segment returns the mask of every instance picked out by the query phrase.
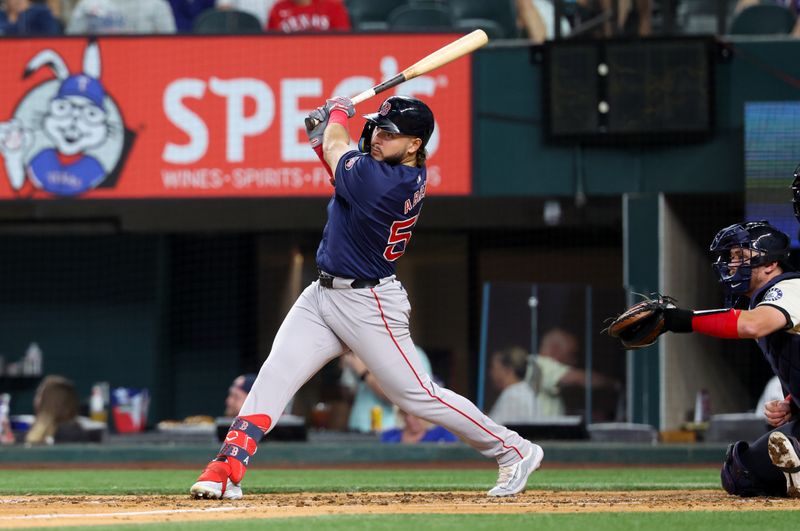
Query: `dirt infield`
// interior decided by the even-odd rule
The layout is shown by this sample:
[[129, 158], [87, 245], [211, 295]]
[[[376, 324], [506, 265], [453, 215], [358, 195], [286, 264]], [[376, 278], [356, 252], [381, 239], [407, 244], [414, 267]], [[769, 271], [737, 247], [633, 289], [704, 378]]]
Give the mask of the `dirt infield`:
[[0, 498], [0, 528], [13, 528], [158, 522], [295, 517], [325, 515], [446, 513], [481, 514], [689, 511], [729, 510], [791, 510], [800, 507], [798, 500], [767, 498], [734, 498], [719, 490], [683, 491], [629, 491], [625, 492], [541, 491], [533, 490], [512, 498], [502, 499], [487, 498], [483, 493], [469, 492], [361, 493], [315, 493], [248, 495], [241, 501], [224, 501], [192, 500], [187, 496], [21, 496]]

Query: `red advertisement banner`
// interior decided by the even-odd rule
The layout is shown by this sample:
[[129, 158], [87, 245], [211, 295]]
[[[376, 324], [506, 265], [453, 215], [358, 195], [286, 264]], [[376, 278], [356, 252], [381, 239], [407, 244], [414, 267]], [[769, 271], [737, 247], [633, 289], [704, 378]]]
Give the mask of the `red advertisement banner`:
[[[60, 39], [0, 40], [0, 52], [5, 62], [0, 77], [0, 199], [37, 198], [186, 198], [297, 196], [323, 196], [332, 193], [327, 175], [307, 142], [303, 126], [304, 115], [333, 95], [354, 95], [390, 77], [450, 41], [455, 35], [328, 35], [322, 36], [126, 37], [91, 39]], [[348, 126], [355, 145], [364, 123], [360, 115], [377, 111], [383, 98], [398, 93], [423, 99], [434, 111], [437, 127], [428, 145], [428, 194], [462, 195], [471, 193], [471, 82], [469, 58], [462, 58], [440, 69], [407, 82], [360, 104]]]

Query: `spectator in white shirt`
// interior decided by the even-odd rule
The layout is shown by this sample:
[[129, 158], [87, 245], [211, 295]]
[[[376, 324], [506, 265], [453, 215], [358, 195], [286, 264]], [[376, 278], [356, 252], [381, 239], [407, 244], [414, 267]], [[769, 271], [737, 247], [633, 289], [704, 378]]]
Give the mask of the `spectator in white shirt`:
[[524, 379], [526, 373], [528, 352], [520, 347], [512, 347], [507, 349], [495, 352], [491, 357], [489, 368], [489, 376], [493, 386], [501, 392], [488, 414], [491, 419], [500, 424], [522, 424], [532, 422], [536, 417], [536, 399], [533, 389]]

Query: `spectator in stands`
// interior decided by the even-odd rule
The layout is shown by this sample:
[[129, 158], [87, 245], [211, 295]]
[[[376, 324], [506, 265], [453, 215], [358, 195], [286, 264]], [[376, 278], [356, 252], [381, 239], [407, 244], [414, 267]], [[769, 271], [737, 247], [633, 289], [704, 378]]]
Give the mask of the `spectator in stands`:
[[236, 417], [252, 387], [257, 375], [254, 373], [246, 373], [235, 378], [230, 387], [225, 402], [225, 416], [232, 417]]
[[522, 424], [531, 422], [536, 419], [536, 398], [533, 390], [529, 384], [524, 380], [528, 363], [528, 352], [520, 347], [511, 347], [494, 353], [491, 357], [489, 367], [489, 377], [493, 385], [500, 393], [488, 414], [496, 422], [503, 424]]
[[165, 0], [80, 0], [71, 15], [67, 28], [67, 34], [153, 34], [176, 33], [175, 20], [169, 5]]
[[602, 30], [598, 36], [611, 37], [619, 33], [623, 33], [627, 25], [636, 21], [636, 31], [639, 36], [649, 36], [652, 32], [652, 22], [653, 0], [617, 0], [616, 5], [616, 18], [614, 10], [615, 4], [614, 0], [576, 0], [578, 7], [578, 22], [585, 23], [602, 14], [604, 18], [601, 26]]
[[78, 421], [78, 411], [79, 405], [78, 396], [73, 382], [61, 376], [50, 375], [45, 377], [38, 387], [35, 396], [33, 405], [35, 417], [35, 421], [26, 435], [26, 442], [32, 444], [60, 442], [84, 442], [89, 438]]
[[181, 33], [188, 33], [192, 32], [194, 19], [204, 11], [215, 7], [215, 0], [168, 0], [171, 7], [177, 31]]
[[399, 414], [402, 427], [395, 428], [383, 431], [381, 435], [381, 441], [387, 443], [407, 443], [436, 442], [445, 443], [459, 441], [456, 436], [443, 427], [431, 423], [401, 410]]
[[257, 17], [261, 23], [261, 28], [266, 28], [267, 24], [267, 20], [273, 6], [277, 0], [217, 0], [216, 9], [232, 9], [248, 13]]
[[[536, 44], [540, 44], [547, 40], [552, 40], [555, 36], [555, 11], [552, 0], [516, 0], [517, 11], [518, 15], [517, 20], [517, 26], [523, 29], [530, 40]], [[562, 16], [560, 22], [560, 33], [562, 38], [567, 36], [571, 29], [569, 22], [566, 18]]]
[[[560, 328], [553, 328], [542, 336], [538, 355], [526, 374], [526, 379], [536, 393], [537, 401], [538, 415], [543, 418], [565, 415], [566, 410], [562, 395], [565, 388], [572, 387], [586, 387], [587, 371], [578, 367], [578, 359], [579, 343], [576, 336]], [[593, 371], [591, 381], [592, 389], [605, 388], [618, 389], [619, 383], [614, 379]]]
[[351, 31], [351, 24], [349, 15], [341, 0], [279, 0], [272, 8], [268, 20], [266, 30], [286, 33], [309, 32]]
[[[61, 20], [64, 25], [68, 22], [74, 9], [79, 1], [80, 0], [49, 0], [49, 4], [53, 13]], [[58, 5], [58, 9], [53, 7], [54, 3]]]
[[[372, 431], [371, 412], [374, 406], [381, 407], [381, 429], [385, 430], [395, 428], [399, 426], [394, 406], [388, 399], [374, 378], [360, 359], [350, 351], [341, 357], [343, 372], [340, 382], [343, 387], [350, 390], [354, 397], [348, 420], [347, 428], [351, 431], [366, 433]], [[427, 374], [432, 374], [430, 362], [423, 349], [416, 347], [423, 368]]]
[[62, 33], [61, 26], [44, 1], [24, 0], [6, 0], [4, 8], [0, 13], [0, 35], [57, 35]]

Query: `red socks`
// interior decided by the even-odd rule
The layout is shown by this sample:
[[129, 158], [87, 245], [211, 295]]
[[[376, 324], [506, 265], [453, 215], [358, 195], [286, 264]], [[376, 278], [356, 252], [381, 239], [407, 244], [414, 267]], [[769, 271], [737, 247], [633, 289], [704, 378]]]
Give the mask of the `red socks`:
[[231, 482], [238, 484], [242, 480], [251, 457], [256, 453], [258, 443], [271, 426], [271, 418], [267, 415], [249, 415], [235, 418], [216, 459], [227, 461], [231, 469]]

